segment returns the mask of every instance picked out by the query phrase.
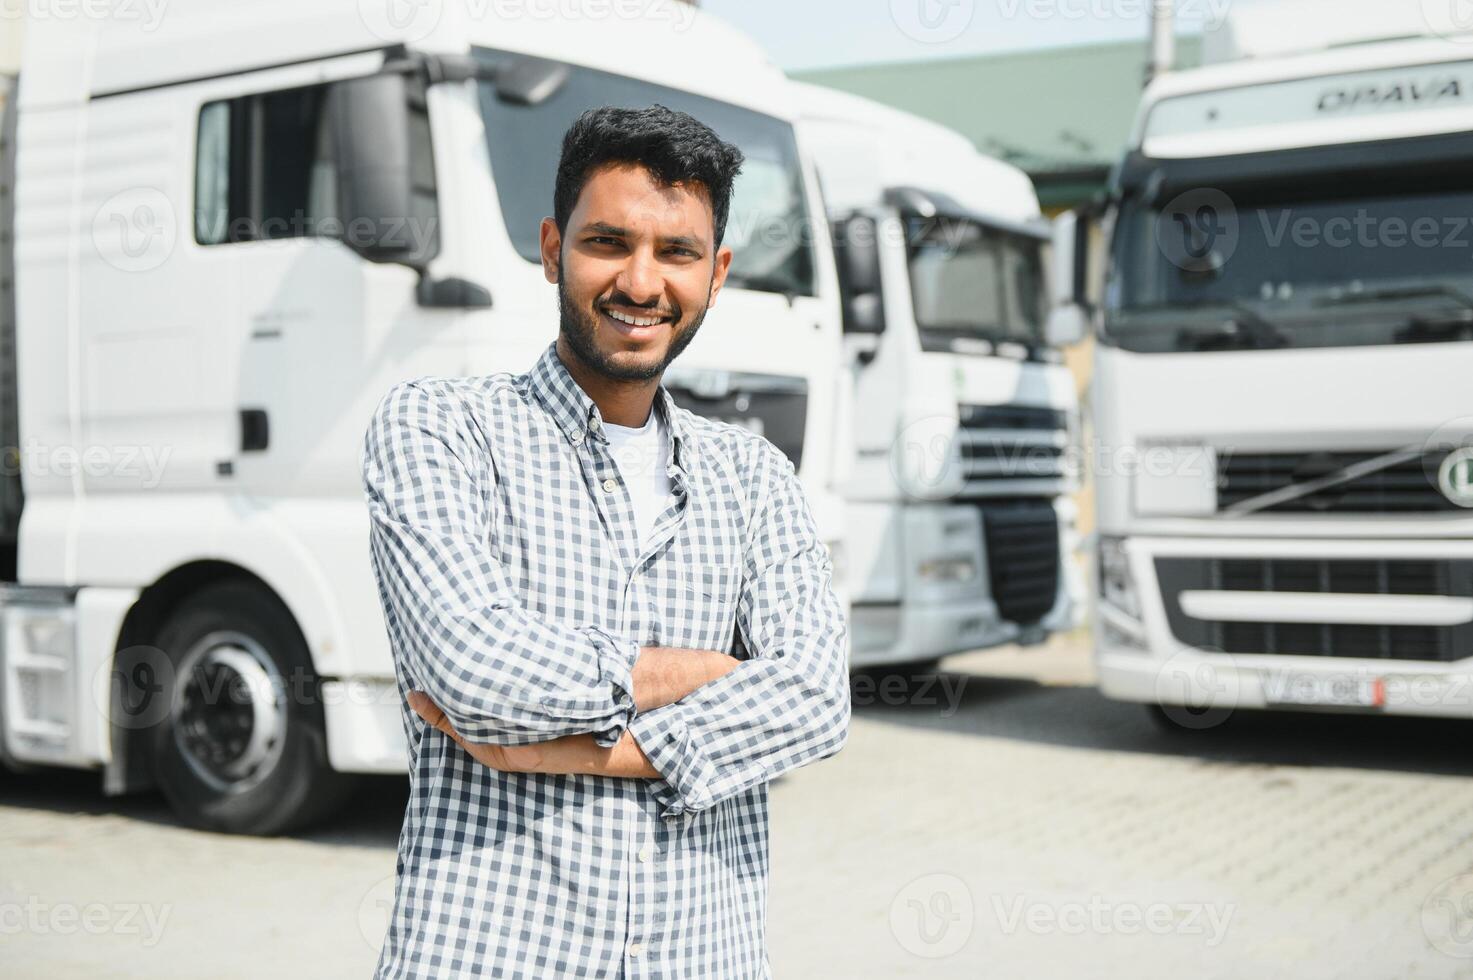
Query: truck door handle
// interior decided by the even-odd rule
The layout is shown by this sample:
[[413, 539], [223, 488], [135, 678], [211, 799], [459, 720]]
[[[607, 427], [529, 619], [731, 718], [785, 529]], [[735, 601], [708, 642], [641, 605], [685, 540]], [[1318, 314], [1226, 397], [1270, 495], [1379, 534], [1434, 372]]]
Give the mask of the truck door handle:
[[267, 448], [269, 440], [269, 428], [267, 412], [263, 409], [240, 409], [241, 452], [263, 451]]

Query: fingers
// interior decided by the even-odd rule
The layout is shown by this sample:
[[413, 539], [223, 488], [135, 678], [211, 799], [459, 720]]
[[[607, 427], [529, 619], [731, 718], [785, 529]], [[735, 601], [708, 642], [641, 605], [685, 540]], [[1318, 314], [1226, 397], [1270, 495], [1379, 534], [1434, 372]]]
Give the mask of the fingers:
[[409, 691], [406, 698], [409, 705], [416, 713], [430, 725], [438, 727], [443, 718], [443, 713], [425, 693], [418, 691]]
[[419, 691], [410, 691], [406, 699], [412, 709], [432, 727], [449, 736], [459, 744], [462, 740], [440, 708], [425, 694]]
[[[410, 691], [406, 696], [407, 703], [427, 724], [446, 735], [471, 754], [473, 758], [485, 765], [504, 771], [519, 771], [509, 760], [504, 749], [491, 745], [467, 743], [454, 728], [444, 713], [423, 691]], [[534, 749], [534, 758], [538, 755]]]

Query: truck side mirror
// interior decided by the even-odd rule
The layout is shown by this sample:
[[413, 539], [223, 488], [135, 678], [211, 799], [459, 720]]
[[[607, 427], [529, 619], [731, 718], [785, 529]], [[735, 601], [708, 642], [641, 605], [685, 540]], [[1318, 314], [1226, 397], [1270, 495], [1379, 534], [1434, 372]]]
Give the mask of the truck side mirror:
[[1076, 211], [1067, 211], [1054, 218], [1052, 234], [1051, 305], [1045, 328], [1045, 342], [1052, 347], [1065, 347], [1082, 341], [1087, 331], [1090, 312], [1087, 296], [1090, 219]]
[[843, 328], [847, 333], [876, 334], [884, 331], [884, 322], [881, 295], [880, 257], [877, 225], [872, 217], [856, 215], [836, 222], [833, 229], [833, 240], [842, 300]]
[[438, 248], [438, 224], [427, 114], [422, 84], [412, 75], [396, 71], [334, 83], [328, 93], [327, 104], [338, 177], [338, 205], [345, 244], [371, 261], [403, 264], [422, 272]]

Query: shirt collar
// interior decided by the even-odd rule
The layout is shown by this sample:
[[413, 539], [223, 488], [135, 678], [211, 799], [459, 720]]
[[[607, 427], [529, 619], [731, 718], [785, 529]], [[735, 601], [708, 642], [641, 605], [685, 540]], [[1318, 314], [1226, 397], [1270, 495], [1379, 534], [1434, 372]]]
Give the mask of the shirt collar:
[[[531, 388], [551, 414], [570, 441], [578, 446], [587, 438], [607, 442], [602, 417], [597, 405], [569, 373], [558, 353], [555, 340], [541, 354], [530, 372]], [[663, 421], [674, 442], [673, 460], [677, 467], [689, 470], [687, 455], [696, 440], [684, 412], [680, 411], [663, 383], [658, 385], [654, 402], [655, 410], [663, 412]]]

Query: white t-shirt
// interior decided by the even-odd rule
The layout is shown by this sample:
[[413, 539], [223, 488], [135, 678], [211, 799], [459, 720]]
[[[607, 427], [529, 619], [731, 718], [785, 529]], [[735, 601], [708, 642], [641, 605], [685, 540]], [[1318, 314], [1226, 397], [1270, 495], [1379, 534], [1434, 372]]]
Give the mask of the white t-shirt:
[[664, 437], [664, 426], [657, 409], [652, 406], [649, 417], [642, 427], [636, 428], [604, 422], [603, 426], [610, 443], [610, 451], [631, 494], [639, 537], [642, 546], [648, 542], [657, 519], [672, 499], [671, 483], [667, 470], [669, 459]]

